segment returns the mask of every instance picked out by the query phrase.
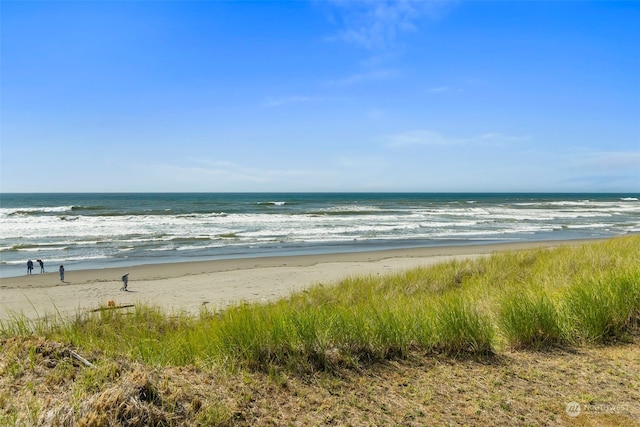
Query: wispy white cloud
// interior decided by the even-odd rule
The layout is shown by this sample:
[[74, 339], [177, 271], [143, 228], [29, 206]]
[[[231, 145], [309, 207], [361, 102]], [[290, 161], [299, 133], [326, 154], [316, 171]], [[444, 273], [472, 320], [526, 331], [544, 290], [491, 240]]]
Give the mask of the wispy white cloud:
[[340, 8], [341, 15], [332, 18], [339, 27], [337, 34], [330, 38], [372, 50], [384, 50], [393, 45], [399, 33], [417, 31], [420, 18], [427, 16], [434, 16], [446, 2], [442, 1], [414, 0], [403, 0], [399, 1], [387, 0], [365, 0], [363, 1], [338, 1], [332, 3]]

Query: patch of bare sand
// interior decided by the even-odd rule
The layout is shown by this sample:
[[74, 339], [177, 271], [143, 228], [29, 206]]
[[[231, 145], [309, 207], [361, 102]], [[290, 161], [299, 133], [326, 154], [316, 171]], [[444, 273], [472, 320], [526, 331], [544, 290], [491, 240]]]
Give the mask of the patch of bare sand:
[[[581, 244], [587, 241], [557, 241], [549, 242], [455, 246], [391, 250], [385, 251], [243, 259], [147, 265], [122, 268], [92, 270], [66, 271], [65, 282], [60, 282], [57, 272], [0, 279], [0, 322], [17, 316], [33, 319], [49, 316], [67, 316], [106, 306], [110, 300], [117, 305], [145, 304], [160, 307], [169, 311], [184, 311], [195, 314], [205, 307], [213, 310], [243, 301], [267, 301], [276, 299], [319, 283], [330, 284], [351, 276], [387, 274], [458, 258], [479, 256], [497, 252], [535, 247], [551, 247], [567, 244]], [[121, 292], [121, 276], [129, 272], [129, 292]]]

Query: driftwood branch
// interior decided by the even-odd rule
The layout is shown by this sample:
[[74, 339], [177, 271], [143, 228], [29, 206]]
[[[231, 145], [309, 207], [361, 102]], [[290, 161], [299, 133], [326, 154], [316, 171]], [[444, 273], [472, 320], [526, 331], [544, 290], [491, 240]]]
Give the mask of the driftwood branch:
[[84, 364], [84, 365], [89, 367], [93, 367], [93, 364], [86, 359], [81, 356], [77, 353], [71, 350], [68, 351], [71, 357], [79, 361]]
[[116, 309], [120, 309], [133, 307], [136, 305], [132, 304], [124, 304], [126, 305], [109, 306], [92, 309], [91, 312], [96, 312], [100, 311]]

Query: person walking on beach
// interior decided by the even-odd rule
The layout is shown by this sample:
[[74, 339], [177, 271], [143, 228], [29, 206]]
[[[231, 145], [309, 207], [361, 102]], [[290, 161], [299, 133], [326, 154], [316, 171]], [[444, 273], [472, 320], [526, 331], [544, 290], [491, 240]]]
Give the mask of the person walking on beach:
[[60, 278], [61, 282], [64, 282], [64, 274], [65, 270], [63, 265], [60, 265], [59, 270]]
[[40, 266], [40, 274], [45, 273], [44, 262], [40, 259], [37, 260], [37, 261]]
[[128, 281], [128, 277], [129, 273], [128, 273], [124, 275], [123, 275], [121, 279], [123, 283], [123, 285], [120, 290], [123, 291], [127, 291]]
[[27, 263], [27, 273], [28, 275], [32, 274], [32, 272], [34, 265], [32, 260], [30, 258]]

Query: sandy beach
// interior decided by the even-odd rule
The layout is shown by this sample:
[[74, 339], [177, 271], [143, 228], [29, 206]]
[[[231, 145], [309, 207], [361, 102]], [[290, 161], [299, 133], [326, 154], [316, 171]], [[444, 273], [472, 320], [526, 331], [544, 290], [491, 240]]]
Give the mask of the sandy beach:
[[[19, 316], [34, 319], [50, 316], [69, 316], [104, 307], [112, 300], [116, 306], [143, 304], [161, 307], [168, 312], [181, 311], [197, 314], [203, 307], [213, 310], [244, 301], [270, 301], [317, 284], [329, 285], [350, 276], [387, 274], [446, 261], [456, 258], [476, 257], [498, 252], [536, 247], [555, 247], [560, 245], [585, 243], [585, 240], [572, 240], [483, 245], [474, 245], [404, 249], [370, 252], [239, 259], [145, 265], [123, 268], [65, 271], [65, 282], [60, 282], [58, 271], [0, 279], [0, 322]], [[121, 291], [121, 276], [129, 272], [128, 292]]]

